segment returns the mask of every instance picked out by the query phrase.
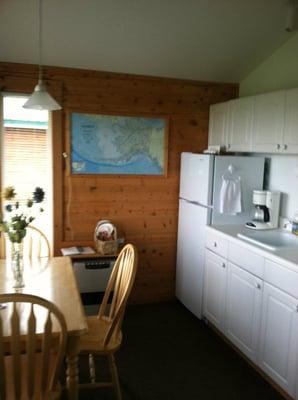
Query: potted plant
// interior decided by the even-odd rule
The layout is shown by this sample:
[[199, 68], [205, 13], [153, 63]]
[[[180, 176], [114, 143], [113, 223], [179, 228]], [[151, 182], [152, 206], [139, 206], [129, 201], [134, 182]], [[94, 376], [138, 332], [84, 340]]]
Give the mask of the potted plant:
[[45, 211], [40, 207], [36, 210], [36, 204], [43, 202], [45, 194], [42, 188], [36, 186], [31, 198], [27, 199], [24, 204], [17, 199], [17, 194], [13, 186], [10, 186], [5, 188], [3, 192], [4, 212], [0, 219], [0, 230], [3, 231], [6, 237], [11, 242], [11, 259], [14, 278], [14, 288], [20, 288], [24, 286], [23, 273], [23, 239], [25, 238], [27, 231], [26, 229], [31, 222], [36, 218], [36, 214]]

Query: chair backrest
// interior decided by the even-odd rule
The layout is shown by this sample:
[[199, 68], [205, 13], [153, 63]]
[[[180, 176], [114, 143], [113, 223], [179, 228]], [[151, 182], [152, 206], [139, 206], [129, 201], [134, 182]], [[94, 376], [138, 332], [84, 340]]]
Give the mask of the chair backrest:
[[104, 345], [107, 345], [113, 336], [117, 336], [120, 332], [126, 306], [129, 295], [133, 286], [137, 268], [137, 249], [131, 244], [127, 244], [120, 252], [115, 263], [105, 291], [104, 297], [99, 309], [98, 317], [108, 319], [111, 323], [104, 339]]
[[4, 235], [4, 232], [0, 232], [0, 259], [5, 259], [6, 257], [6, 243]]
[[[50, 257], [50, 249], [49, 242], [47, 238], [42, 231], [37, 228], [33, 226], [29, 225], [26, 229], [27, 230], [26, 235], [23, 241], [23, 256], [26, 258], [33, 258]], [[2, 239], [0, 242], [0, 250], [1, 258], [6, 258], [7, 255], [11, 253], [11, 244], [5, 235], [1, 235]]]
[[50, 257], [50, 249], [49, 242], [47, 238], [44, 233], [37, 228], [33, 226], [29, 225], [27, 228], [27, 233], [24, 239], [24, 247], [23, 251], [24, 257], [34, 258], [35, 257]]
[[37, 296], [17, 293], [0, 294], [0, 303], [6, 303], [8, 308], [0, 311], [0, 399], [31, 399], [36, 397], [44, 399], [48, 398], [49, 393], [55, 386], [58, 381], [58, 376], [65, 352], [67, 335], [67, 330], [64, 316], [54, 304]]

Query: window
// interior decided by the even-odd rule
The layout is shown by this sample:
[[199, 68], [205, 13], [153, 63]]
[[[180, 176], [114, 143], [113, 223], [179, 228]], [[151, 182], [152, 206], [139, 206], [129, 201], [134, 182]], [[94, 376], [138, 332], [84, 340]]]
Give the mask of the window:
[[28, 98], [23, 96], [8, 95], [4, 95], [3, 100], [2, 158], [1, 162], [2, 178], [2, 187], [14, 186], [18, 195], [24, 203], [28, 197], [32, 197], [32, 191], [37, 187], [43, 188], [46, 194], [42, 207], [45, 211], [39, 215], [31, 224], [42, 230], [48, 238], [50, 243], [52, 243], [52, 179], [51, 142], [49, 136], [49, 113], [46, 111], [28, 110], [21, 107]]

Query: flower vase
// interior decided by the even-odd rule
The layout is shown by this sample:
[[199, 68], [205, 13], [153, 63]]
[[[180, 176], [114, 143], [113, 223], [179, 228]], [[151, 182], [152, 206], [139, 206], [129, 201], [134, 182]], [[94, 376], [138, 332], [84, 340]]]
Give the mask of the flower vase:
[[21, 288], [25, 286], [23, 275], [24, 266], [23, 261], [23, 242], [18, 243], [14, 242], [11, 242], [11, 265], [13, 274], [14, 282], [13, 287], [16, 289]]

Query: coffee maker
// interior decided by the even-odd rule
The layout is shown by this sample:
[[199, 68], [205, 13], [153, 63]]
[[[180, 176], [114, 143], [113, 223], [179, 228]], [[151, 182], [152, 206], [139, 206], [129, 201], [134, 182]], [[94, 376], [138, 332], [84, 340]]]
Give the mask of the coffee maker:
[[253, 200], [254, 208], [252, 218], [252, 220], [246, 223], [246, 227], [257, 230], [274, 229], [278, 228], [279, 220], [279, 215], [280, 197], [281, 193], [277, 191], [267, 191], [253, 190]]

